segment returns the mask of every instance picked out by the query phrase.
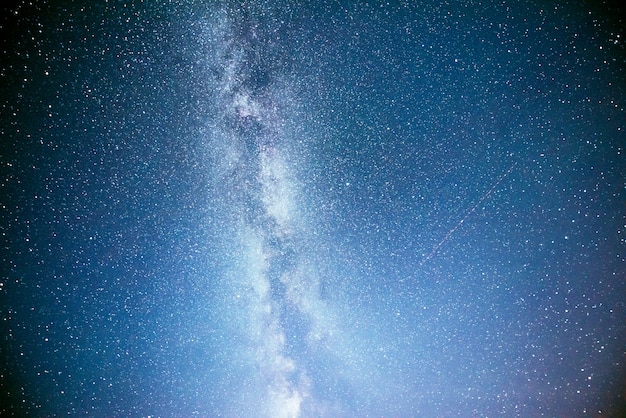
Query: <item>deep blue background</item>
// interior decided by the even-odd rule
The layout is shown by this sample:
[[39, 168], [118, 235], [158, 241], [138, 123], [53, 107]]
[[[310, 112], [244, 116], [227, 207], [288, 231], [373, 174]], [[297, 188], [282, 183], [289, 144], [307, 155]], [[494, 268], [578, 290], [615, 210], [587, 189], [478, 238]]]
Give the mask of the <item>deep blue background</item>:
[[[294, 159], [294, 180], [304, 192], [300, 203], [310, 224], [308, 252], [299, 256], [318, 266], [320, 298], [341, 314], [342, 343], [333, 348], [336, 357], [298, 355], [306, 343], [296, 336], [294, 354], [307, 365], [317, 399], [331, 399], [346, 416], [551, 416], [616, 415], [623, 410], [626, 282], [624, 174], [626, 64], [623, 9], [606, 3], [468, 2], [451, 5], [341, 2], [302, 7], [284, 3], [223, 7], [236, 23], [232, 36], [246, 46], [256, 36], [265, 41], [250, 72], [258, 90], [277, 80], [289, 87], [293, 101], [281, 103], [291, 137], [284, 139]], [[224, 237], [230, 230], [228, 205], [207, 167], [220, 158], [204, 141], [219, 111], [213, 93], [216, 88], [201, 56], [221, 41], [203, 38], [203, 28], [216, 20], [221, 8], [211, 2], [158, 5], [112, 3], [81, 5], [52, 1], [16, 7], [3, 17], [0, 98], [2, 252], [0, 302], [2, 310], [0, 412], [17, 415], [178, 416], [228, 414], [238, 382], [254, 371], [232, 364], [241, 340], [228, 321], [236, 321], [239, 310], [224, 303], [230, 291], [223, 278], [236, 257]], [[251, 20], [258, 24], [256, 35], [246, 31]]]

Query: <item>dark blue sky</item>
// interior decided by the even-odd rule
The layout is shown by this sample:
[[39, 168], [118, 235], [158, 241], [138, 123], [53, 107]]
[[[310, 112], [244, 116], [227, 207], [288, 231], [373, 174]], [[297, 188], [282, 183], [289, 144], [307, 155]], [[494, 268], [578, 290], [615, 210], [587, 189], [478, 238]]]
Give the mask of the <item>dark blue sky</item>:
[[607, 2], [463, 2], [443, 5], [438, 2], [319, 2], [314, 5], [245, 2], [109, 3], [86, 5], [52, 1], [6, 8], [0, 29], [1, 229], [3, 240], [0, 298], [2, 317], [0, 408], [2, 415], [189, 416], [617, 416], [623, 410], [626, 282], [624, 172], [626, 64], [623, 8]]

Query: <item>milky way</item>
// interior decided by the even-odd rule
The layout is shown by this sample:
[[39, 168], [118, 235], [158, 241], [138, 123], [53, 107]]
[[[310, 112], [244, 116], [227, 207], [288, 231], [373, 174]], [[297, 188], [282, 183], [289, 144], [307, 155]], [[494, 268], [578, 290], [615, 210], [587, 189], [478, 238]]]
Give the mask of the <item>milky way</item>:
[[255, 372], [246, 378], [234, 404], [225, 406], [234, 414], [249, 414], [252, 409], [265, 416], [287, 417], [321, 413], [312, 390], [311, 376], [307, 364], [322, 346], [320, 340], [328, 338], [329, 329], [324, 314], [331, 308], [320, 300], [315, 262], [310, 255], [311, 232], [301, 204], [303, 191], [293, 167], [307, 162], [292, 155], [300, 139], [298, 133], [291, 131], [283, 119], [290, 111], [290, 92], [280, 68], [273, 68], [270, 28], [263, 27], [244, 9], [222, 14], [205, 23], [209, 32], [200, 34], [209, 42], [198, 54], [215, 54], [202, 61], [212, 79], [207, 85], [207, 94], [216, 105], [212, 114], [207, 114], [206, 143], [213, 162], [211, 177], [222, 204], [219, 208], [229, 214], [224, 229], [230, 231], [222, 236], [228, 253], [236, 261], [228, 269], [228, 280], [223, 291], [231, 303], [224, 309], [232, 309], [239, 318], [237, 331], [245, 336], [244, 344], [233, 351], [232, 361], [241, 363]]
[[256, 417], [619, 416], [623, 410], [626, 271], [624, 196], [625, 64], [623, 8], [605, 1], [544, 5], [539, 2], [312, 2], [308, 4], [251, 1], [101, 2], [79, 5], [54, 1], [22, 3], [0, 19], [0, 163], [0, 231], [3, 241], [0, 284], [0, 415], [5, 416], [199, 416]]

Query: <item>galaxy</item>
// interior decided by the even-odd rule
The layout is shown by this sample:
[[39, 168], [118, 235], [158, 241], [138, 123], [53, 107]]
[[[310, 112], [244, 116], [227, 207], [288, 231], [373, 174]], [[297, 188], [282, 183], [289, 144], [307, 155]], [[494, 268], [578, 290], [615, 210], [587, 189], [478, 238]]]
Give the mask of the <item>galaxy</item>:
[[212, 417], [449, 417], [621, 416], [626, 410], [626, 197], [626, 109], [626, 57], [623, 6], [610, 2], [462, 1], [458, 2], [108, 1], [85, 3], [44, 0], [4, 5], [0, 25], [1, 275], [0, 412], [1, 416]]

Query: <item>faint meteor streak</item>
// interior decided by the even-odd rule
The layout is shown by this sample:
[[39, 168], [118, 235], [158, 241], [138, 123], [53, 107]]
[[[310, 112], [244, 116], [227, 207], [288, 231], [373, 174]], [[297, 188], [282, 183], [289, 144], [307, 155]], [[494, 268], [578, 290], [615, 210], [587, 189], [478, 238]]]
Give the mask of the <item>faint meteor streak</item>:
[[491, 194], [498, 186], [512, 171], [517, 164], [515, 161], [511, 166], [494, 184], [479, 200], [470, 210], [466, 212], [465, 216], [452, 228], [438, 244], [434, 246], [430, 253], [420, 262], [420, 266], [422, 266], [435, 255], [438, 251], [452, 236], [456, 231], [475, 211], [481, 203], [491, 195]]

